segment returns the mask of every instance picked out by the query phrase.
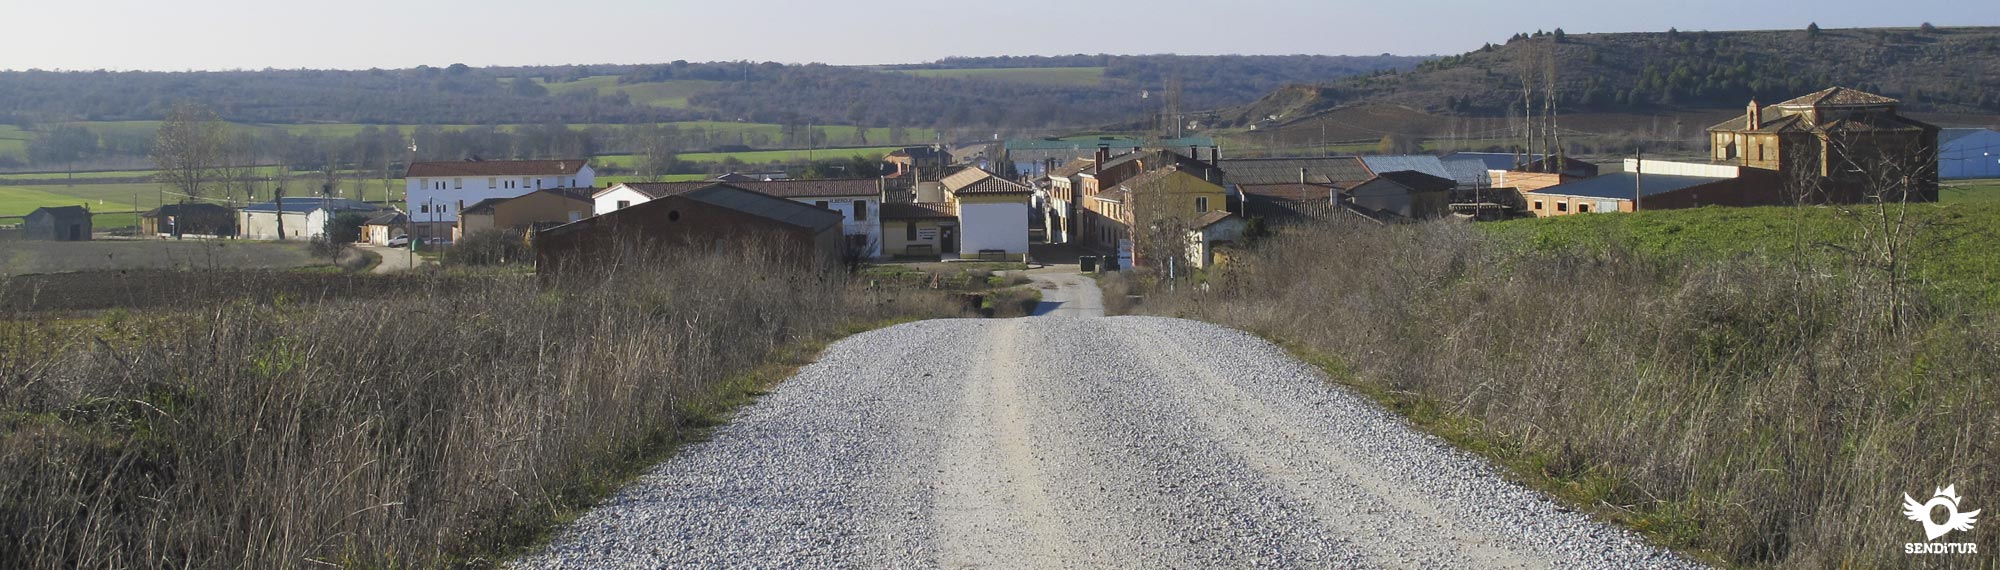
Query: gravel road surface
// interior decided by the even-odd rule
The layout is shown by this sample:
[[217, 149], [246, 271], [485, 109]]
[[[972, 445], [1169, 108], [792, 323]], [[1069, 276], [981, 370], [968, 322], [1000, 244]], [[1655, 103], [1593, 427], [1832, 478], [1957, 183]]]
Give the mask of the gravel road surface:
[[1254, 336], [1208, 324], [1152, 317], [926, 321], [865, 333], [840, 342], [713, 436], [667, 461], [562, 532], [551, 546], [514, 564], [526, 568], [740, 567], [745, 568], [1295, 568], [1676, 568], [1696, 565], [1506, 481], [1492, 468], [1346, 390], [1329, 386], [1319, 372]]
[[1083, 318], [1104, 316], [1104, 311], [1101, 292], [1096, 283], [1091, 277], [1070, 271], [1049, 271], [1045, 269], [1026, 272], [1043, 295], [1041, 301], [1033, 311], [1032, 316]]

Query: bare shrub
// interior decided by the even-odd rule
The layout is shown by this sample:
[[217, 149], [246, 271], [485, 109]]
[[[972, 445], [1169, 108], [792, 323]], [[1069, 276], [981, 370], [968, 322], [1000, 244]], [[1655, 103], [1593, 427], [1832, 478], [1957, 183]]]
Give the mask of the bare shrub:
[[[1789, 567], [1876, 567], [1906, 564], [1901, 544], [1925, 538], [1898, 510], [1903, 493], [1927, 493], [1935, 486], [2000, 489], [2000, 463], [1994, 459], [2000, 400], [1990, 380], [2000, 367], [2000, 318], [1948, 307], [1905, 289], [1900, 328], [1880, 309], [1879, 297], [1893, 290], [1879, 272], [1804, 270], [1752, 260], [1650, 258], [1619, 251], [1526, 253], [1496, 245], [1479, 229], [1440, 223], [1407, 227], [1336, 224], [1290, 228], [1208, 278], [1209, 287], [1150, 292], [1139, 311], [1217, 321], [1261, 333], [1337, 359], [1352, 383], [1399, 404], [1416, 418], [1435, 413], [1431, 427], [1475, 439], [1486, 453], [1547, 481], [1556, 491], [1678, 546], [1712, 553], [1732, 563]], [[2000, 524], [1952, 539], [1987, 544], [2000, 540]]]
[[106, 312], [91, 320], [0, 320], [0, 541], [0, 566], [16, 568], [135, 567], [483, 566], [530, 541], [560, 518], [608, 490], [713, 418], [719, 393], [749, 391], [741, 375], [774, 353], [861, 323], [956, 312], [945, 297], [911, 290], [854, 287], [845, 276], [758, 256], [668, 255], [669, 265], [625, 266], [540, 287], [531, 279], [493, 275], [467, 284], [443, 278], [405, 278], [397, 295], [309, 303], [241, 301], [188, 311]]

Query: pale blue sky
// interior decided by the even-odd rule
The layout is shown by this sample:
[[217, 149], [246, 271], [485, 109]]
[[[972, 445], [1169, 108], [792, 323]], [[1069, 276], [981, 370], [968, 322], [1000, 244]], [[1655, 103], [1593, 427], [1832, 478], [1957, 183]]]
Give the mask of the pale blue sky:
[[738, 60], [855, 64], [923, 62], [949, 56], [1172, 53], [1191, 54], [1450, 54], [1505, 40], [1511, 33], [1561, 27], [1569, 33], [1682, 30], [1798, 29], [1815, 20], [1823, 27], [2000, 25], [2000, 2], [1977, 0], [1903, 0], [1889, 4], [1862, 0], [1774, 1], [1487, 1], [1369, 2], [1338, 0], [1203, 0], [920, 2], [780, 0], [483, 0], [349, 0], [310, 2], [272, 0], [0, 0], [0, 69], [129, 69], [388, 68], [465, 63], [473, 66]]

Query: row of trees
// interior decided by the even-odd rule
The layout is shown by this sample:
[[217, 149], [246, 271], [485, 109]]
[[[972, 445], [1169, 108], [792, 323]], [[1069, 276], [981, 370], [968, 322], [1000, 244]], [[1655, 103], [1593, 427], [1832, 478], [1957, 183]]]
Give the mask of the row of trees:
[[[650, 65], [474, 68], [460, 64], [397, 70], [274, 70], [206, 72], [61, 72], [37, 70], [0, 72], [0, 107], [15, 124], [79, 121], [160, 120], [172, 111], [171, 101], [204, 100], [225, 120], [249, 123], [479, 124], [603, 123], [624, 124], [704, 120], [779, 122], [790, 113], [799, 123], [952, 128], [970, 126], [990, 128], [1094, 125], [1128, 120], [1148, 109], [1137, 94], [1178, 76], [1185, 84], [1190, 106], [1221, 106], [1245, 103], [1282, 84], [1328, 80], [1347, 74], [1414, 65], [1418, 59], [1389, 56], [1345, 57], [1302, 56], [1132, 57], [1090, 56], [1090, 62], [1061, 59], [1014, 59], [998, 62], [1029, 67], [1094, 62], [1106, 68], [1104, 81], [1056, 81], [1034, 84], [928, 77], [866, 67], [737, 62]], [[566, 83], [601, 76], [616, 76], [621, 84], [696, 80], [692, 107], [677, 108], [636, 101], [621, 91]], [[936, 66], [969, 64], [960, 60]]]

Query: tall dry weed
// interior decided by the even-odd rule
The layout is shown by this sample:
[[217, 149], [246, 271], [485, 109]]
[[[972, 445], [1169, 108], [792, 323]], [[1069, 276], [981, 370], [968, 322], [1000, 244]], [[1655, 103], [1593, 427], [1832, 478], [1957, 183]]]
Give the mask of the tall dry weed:
[[858, 289], [845, 277], [757, 255], [653, 257], [615, 270], [569, 276], [547, 288], [524, 276], [414, 280], [398, 294], [308, 303], [242, 301], [203, 309], [112, 313], [51, 323], [28, 316], [0, 324], [0, 533], [0, 566], [26, 568], [130, 567], [289, 568], [327, 565], [386, 567], [491, 564], [493, 555], [524, 544], [674, 441], [709, 422], [716, 388], [782, 348], [859, 323], [955, 311], [949, 300], [912, 291]]
[[[1900, 511], [1904, 492], [1927, 498], [1932, 488], [1956, 484], [1971, 508], [2000, 504], [2000, 397], [1991, 380], [2000, 370], [2000, 318], [1910, 291], [1908, 328], [1892, 327], [1879, 309], [1886, 288], [1866, 271], [1800, 267], [1749, 259], [1661, 259], [1611, 252], [1525, 253], [1495, 244], [1477, 228], [1442, 223], [1407, 227], [1334, 224], [1290, 229], [1260, 246], [1231, 268], [1207, 276], [1208, 287], [1150, 292], [1138, 311], [1203, 318], [1282, 338], [1339, 358], [1358, 383], [1441, 410], [1441, 416], [1476, 433], [1487, 451], [1664, 540], [1745, 565], [1805, 568], [1910, 564], [1901, 545], [1926, 538]], [[1983, 525], [1953, 541], [2000, 544], [2000, 525]]]

